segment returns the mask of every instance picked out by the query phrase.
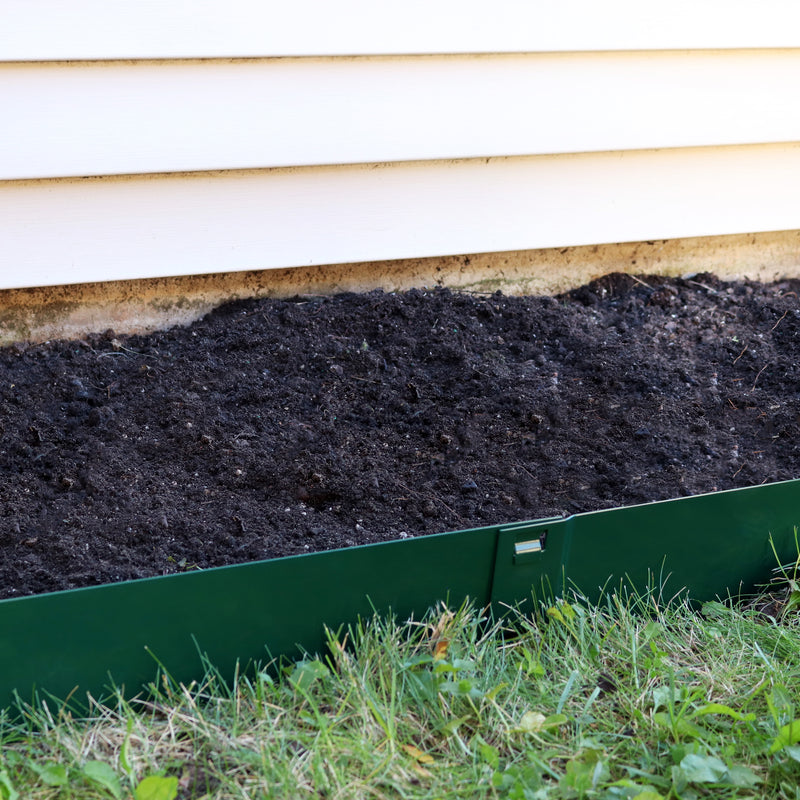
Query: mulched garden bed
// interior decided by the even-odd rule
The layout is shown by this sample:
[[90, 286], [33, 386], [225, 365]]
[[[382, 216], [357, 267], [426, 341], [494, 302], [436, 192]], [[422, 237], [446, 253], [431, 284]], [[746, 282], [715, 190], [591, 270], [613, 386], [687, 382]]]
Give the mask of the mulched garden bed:
[[727, 284], [707, 274], [684, 280], [613, 275], [557, 298], [459, 294], [443, 290], [248, 301], [226, 305], [193, 325], [145, 336], [117, 336], [111, 331], [78, 341], [13, 346], [0, 352], [0, 598], [480, 526], [586, 511], [800, 477], [800, 310], [798, 282]]

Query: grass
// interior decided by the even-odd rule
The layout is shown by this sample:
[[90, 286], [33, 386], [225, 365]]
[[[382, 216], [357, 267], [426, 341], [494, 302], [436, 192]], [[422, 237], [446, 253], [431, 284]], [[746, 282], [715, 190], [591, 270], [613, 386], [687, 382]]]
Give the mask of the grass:
[[88, 718], [76, 718], [64, 708], [27, 709], [23, 722], [0, 719], [0, 798], [127, 798], [167, 800], [178, 798], [510, 798], [517, 800], [540, 798], [771, 798], [800, 799], [800, 625], [795, 582], [790, 584], [789, 601], [770, 599], [741, 608], [713, 601], [696, 610], [683, 600], [661, 603], [657, 595], [610, 597], [601, 607], [588, 607], [576, 597], [541, 607], [533, 616], [516, 615], [494, 624], [472, 607], [433, 610], [424, 621], [369, 620], [340, 638], [331, 636], [328, 658], [309, 658], [287, 668], [280, 677], [267, 670], [225, 682], [210, 666], [204, 681], [184, 688], [162, 678], [149, 701], [117, 698], [111, 706], [96, 705]]

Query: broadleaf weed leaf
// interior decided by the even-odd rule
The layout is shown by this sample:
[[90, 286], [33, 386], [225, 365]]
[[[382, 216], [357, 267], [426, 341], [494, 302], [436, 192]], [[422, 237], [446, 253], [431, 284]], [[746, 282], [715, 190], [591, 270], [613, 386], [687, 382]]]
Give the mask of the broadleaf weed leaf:
[[46, 763], [40, 766], [31, 762], [31, 765], [45, 784], [52, 787], [65, 786], [68, 782], [68, 776], [66, 767], [62, 764], [52, 762]]
[[178, 793], [178, 778], [173, 776], [167, 777], [155, 775], [151, 775], [143, 779], [137, 786], [134, 793], [135, 800], [176, 800]]
[[329, 669], [325, 664], [318, 660], [301, 661], [296, 664], [289, 677], [290, 683], [297, 689], [301, 691], [306, 691], [317, 681], [325, 677], [329, 674]]
[[93, 760], [85, 763], [82, 769], [84, 776], [91, 782], [107, 790], [116, 800], [120, 800], [123, 796], [122, 790], [119, 779], [116, 773], [110, 765], [102, 761], [97, 760]]
[[781, 727], [776, 738], [770, 747], [768, 753], [773, 754], [790, 745], [794, 745], [800, 742], [800, 718], [795, 718], [789, 723]]
[[0, 770], [0, 797], [3, 800], [19, 800], [20, 795], [16, 790], [10, 777], [6, 770]]
[[719, 714], [728, 716], [737, 721], [755, 721], [757, 716], [753, 713], [745, 713], [739, 712], [729, 706], [716, 703], [710, 703], [694, 711], [693, 717], [703, 716], [711, 714]]

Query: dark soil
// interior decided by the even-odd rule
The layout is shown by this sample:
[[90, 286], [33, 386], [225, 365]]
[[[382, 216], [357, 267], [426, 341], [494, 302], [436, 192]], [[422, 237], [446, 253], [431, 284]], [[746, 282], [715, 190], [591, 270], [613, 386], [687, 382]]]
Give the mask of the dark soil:
[[441, 290], [239, 302], [225, 306], [193, 325], [138, 338], [109, 333], [78, 340], [0, 350], [0, 598], [485, 525], [638, 503], [800, 476], [800, 306], [796, 282], [726, 284], [706, 275], [689, 280], [611, 276], [558, 298], [464, 295]]

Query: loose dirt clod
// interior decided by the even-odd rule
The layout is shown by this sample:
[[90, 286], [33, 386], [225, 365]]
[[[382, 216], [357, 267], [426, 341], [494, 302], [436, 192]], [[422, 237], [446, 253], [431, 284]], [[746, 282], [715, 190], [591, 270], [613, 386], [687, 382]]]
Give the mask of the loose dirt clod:
[[0, 351], [0, 597], [7, 597], [503, 522], [578, 512], [800, 477], [800, 307], [797, 282], [727, 284], [705, 274], [692, 280], [609, 276], [560, 298], [460, 295], [445, 290], [238, 302], [221, 308], [194, 325], [142, 337], [105, 334]]

